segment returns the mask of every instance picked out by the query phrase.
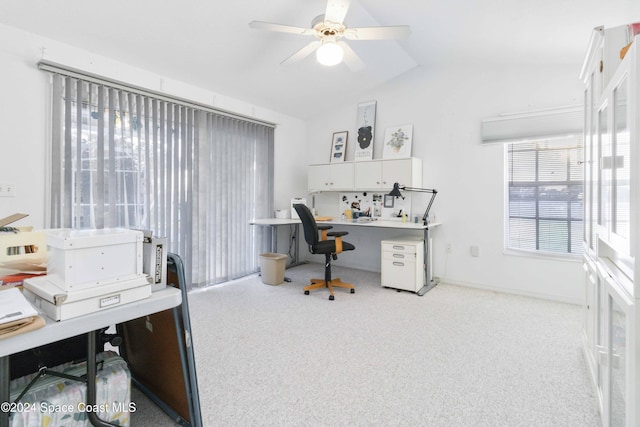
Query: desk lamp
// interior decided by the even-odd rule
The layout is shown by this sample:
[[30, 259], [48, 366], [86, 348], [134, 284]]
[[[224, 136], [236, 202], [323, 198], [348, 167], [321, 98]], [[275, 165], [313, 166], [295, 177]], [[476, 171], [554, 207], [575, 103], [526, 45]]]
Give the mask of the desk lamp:
[[428, 215], [432, 205], [438, 191], [434, 189], [418, 188], [401, 186], [396, 182], [393, 187], [392, 191], [387, 195], [391, 196], [404, 198], [400, 191], [419, 192], [428, 193], [432, 194], [431, 198], [423, 216], [423, 223], [425, 226], [428, 225]]

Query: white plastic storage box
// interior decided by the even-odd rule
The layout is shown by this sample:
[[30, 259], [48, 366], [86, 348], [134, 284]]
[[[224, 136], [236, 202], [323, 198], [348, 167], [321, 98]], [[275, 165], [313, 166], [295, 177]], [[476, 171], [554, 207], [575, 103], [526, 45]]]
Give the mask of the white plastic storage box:
[[150, 277], [145, 275], [138, 278], [123, 280], [97, 286], [71, 291], [64, 290], [51, 281], [48, 275], [25, 279], [23, 287], [23, 294], [29, 302], [50, 318], [57, 321], [64, 320], [93, 313], [136, 301], [149, 297], [152, 291]]
[[48, 252], [47, 273], [50, 280], [64, 290], [75, 290], [143, 277], [143, 232], [136, 230], [112, 228], [108, 229], [76, 230], [70, 229], [55, 229], [47, 230], [47, 239]]

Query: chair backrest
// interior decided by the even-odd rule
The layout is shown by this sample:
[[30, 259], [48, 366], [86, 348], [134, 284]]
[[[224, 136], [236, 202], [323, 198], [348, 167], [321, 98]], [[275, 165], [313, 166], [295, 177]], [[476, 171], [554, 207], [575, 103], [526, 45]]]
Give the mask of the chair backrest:
[[294, 208], [298, 214], [303, 226], [305, 239], [309, 246], [311, 251], [319, 241], [317, 224], [314, 217], [310, 210], [306, 205], [302, 204], [294, 204]]

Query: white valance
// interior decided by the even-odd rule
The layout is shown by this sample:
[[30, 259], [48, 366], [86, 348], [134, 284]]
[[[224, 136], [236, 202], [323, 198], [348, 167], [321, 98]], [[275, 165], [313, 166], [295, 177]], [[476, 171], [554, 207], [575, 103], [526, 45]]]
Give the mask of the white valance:
[[501, 115], [497, 117], [482, 120], [482, 143], [510, 142], [551, 137], [583, 134], [583, 106], [571, 106], [569, 107], [557, 108], [532, 112]]

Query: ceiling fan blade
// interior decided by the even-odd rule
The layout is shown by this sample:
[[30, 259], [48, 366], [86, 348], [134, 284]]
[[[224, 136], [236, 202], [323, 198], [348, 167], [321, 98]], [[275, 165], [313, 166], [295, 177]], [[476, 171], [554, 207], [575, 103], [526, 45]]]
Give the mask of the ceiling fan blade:
[[320, 47], [322, 42], [318, 40], [310, 43], [305, 46], [281, 62], [281, 65], [286, 65], [294, 63], [300, 61]]
[[333, 23], [342, 24], [348, 10], [350, 4], [350, 0], [328, 0], [324, 19]]
[[249, 28], [256, 29], [272, 31], [289, 33], [305, 35], [314, 35], [314, 29], [292, 26], [279, 24], [267, 22], [259, 21], [253, 21], [249, 23]]
[[365, 68], [365, 64], [349, 45], [343, 41], [341, 41], [337, 44], [342, 47], [344, 55], [343, 57], [343, 61], [352, 72], [359, 72]]
[[385, 26], [373, 27], [351, 28], [346, 29], [344, 33], [344, 37], [351, 40], [371, 40], [394, 39], [402, 39], [407, 37], [411, 34], [411, 30], [409, 26], [403, 25], [405, 26]]

